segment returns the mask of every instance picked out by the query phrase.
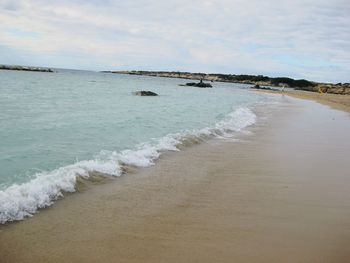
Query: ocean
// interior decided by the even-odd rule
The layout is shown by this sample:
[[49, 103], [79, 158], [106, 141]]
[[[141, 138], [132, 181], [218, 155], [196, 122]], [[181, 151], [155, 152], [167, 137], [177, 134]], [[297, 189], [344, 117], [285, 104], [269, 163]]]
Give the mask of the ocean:
[[[54, 73], [11, 71], [0, 71], [0, 224], [21, 220], [36, 213], [38, 209], [50, 206], [67, 192], [75, 192], [78, 177], [88, 179], [92, 172], [98, 172], [108, 176], [122, 176], [124, 166], [146, 167], [154, 164], [161, 154], [167, 151], [178, 151], [193, 144], [213, 138], [230, 138], [256, 122], [257, 116], [253, 109], [258, 105], [269, 103], [270, 98], [262, 94], [248, 92], [248, 85], [214, 82], [212, 89], [178, 86], [189, 80], [69, 70], [58, 70]], [[160, 95], [156, 97], [139, 97], [131, 93], [139, 90], [152, 90]]]

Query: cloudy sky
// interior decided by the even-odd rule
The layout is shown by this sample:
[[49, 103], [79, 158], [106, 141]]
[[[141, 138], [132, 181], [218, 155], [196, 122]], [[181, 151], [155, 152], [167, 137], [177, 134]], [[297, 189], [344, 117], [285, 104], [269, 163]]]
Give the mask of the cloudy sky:
[[331, 82], [350, 82], [350, 0], [174, 0], [131, 0], [127, 1], [109, 0], [0, 0], [0, 64], [15, 64], [97, 70], [172, 70], [202, 72], [244, 74], [262, 74], [272, 76], [285, 76]]

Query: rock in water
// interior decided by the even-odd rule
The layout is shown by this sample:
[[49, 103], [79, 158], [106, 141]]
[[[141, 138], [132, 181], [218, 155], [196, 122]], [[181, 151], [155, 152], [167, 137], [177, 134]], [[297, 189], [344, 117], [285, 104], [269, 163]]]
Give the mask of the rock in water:
[[185, 86], [196, 86], [197, 83], [193, 82], [189, 82], [191, 83], [186, 83]]
[[198, 83], [195, 85], [196, 87], [205, 88], [212, 88], [212, 85], [208, 83], [207, 83], [202, 82]]
[[158, 94], [154, 92], [150, 91], [137, 91], [133, 93], [134, 95], [141, 96], [158, 96]]
[[211, 84], [202, 82], [201, 80], [199, 83], [192, 82], [188, 83], [186, 83], [186, 86], [191, 86], [203, 88], [211, 88], [212, 86]]
[[253, 89], [268, 90], [273, 90], [278, 91], [278, 89], [273, 89], [269, 87], [265, 87], [261, 86], [258, 84], [255, 85], [249, 88]]

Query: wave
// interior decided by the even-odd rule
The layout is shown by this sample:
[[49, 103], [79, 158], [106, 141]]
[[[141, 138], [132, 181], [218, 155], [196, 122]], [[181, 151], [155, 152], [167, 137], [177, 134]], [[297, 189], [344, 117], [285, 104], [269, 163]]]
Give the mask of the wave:
[[229, 137], [256, 122], [256, 116], [249, 108], [239, 108], [228, 115], [213, 127], [209, 127], [198, 130], [189, 130], [173, 134], [169, 134], [159, 139], [153, 139], [146, 143], [139, 144], [133, 149], [129, 149], [119, 152], [107, 151], [103, 150], [98, 154], [94, 160], [88, 160], [80, 161], [74, 164], [62, 167], [49, 172], [43, 172], [37, 173], [33, 179], [26, 183], [13, 185], [0, 192], [0, 224], [23, 219], [31, 216], [36, 213], [38, 209], [50, 206], [56, 200], [63, 197], [63, 193], [76, 192], [76, 183], [79, 178], [88, 179], [92, 172], [96, 172], [112, 176], [120, 176], [123, 171], [123, 166], [128, 165], [140, 167], [147, 167], [153, 165], [163, 152], [168, 151], [177, 151], [189, 144], [195, 144], [213, 137]]

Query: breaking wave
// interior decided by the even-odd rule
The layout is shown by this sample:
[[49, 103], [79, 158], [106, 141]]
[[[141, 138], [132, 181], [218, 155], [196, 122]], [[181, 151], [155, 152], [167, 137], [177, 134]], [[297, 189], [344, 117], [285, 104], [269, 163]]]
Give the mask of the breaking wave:
[[49, 172], [43, 172], [37, 173], [33, 179], [26, 183], [13, 185], [0, 192], [0, 223], [3, 224], [7, 222], [19, 220], [32, 216], [38, 209], [47, 207], [53, 204], [53, 202], [63, 196], [63, 192], [74, 192], [76, 189], [76, 183], [78, 178], [88, 179], [92, 172], [97, 172], [113, 176], [120, 176], [123, 170], [123, 166], [128, 165], [140, 167], [152, 166], [162, 153], [166, 151], [179, 151], [182, 146], [199, 142], [214, 137], [229, 137], [256, 122], [256, 116], [249, 108], [239, 108], [211, 127], [209, 127], [198, 130], [190, 130], [173, 134], [169, 134], [159, 139], [152, 139], [151, 141], [137, 145], [134, 149], [129, 149], [119, 152], [106, 151], [102, 150], [95, 159], [80, 161], [74, 164], [62, 167]]

